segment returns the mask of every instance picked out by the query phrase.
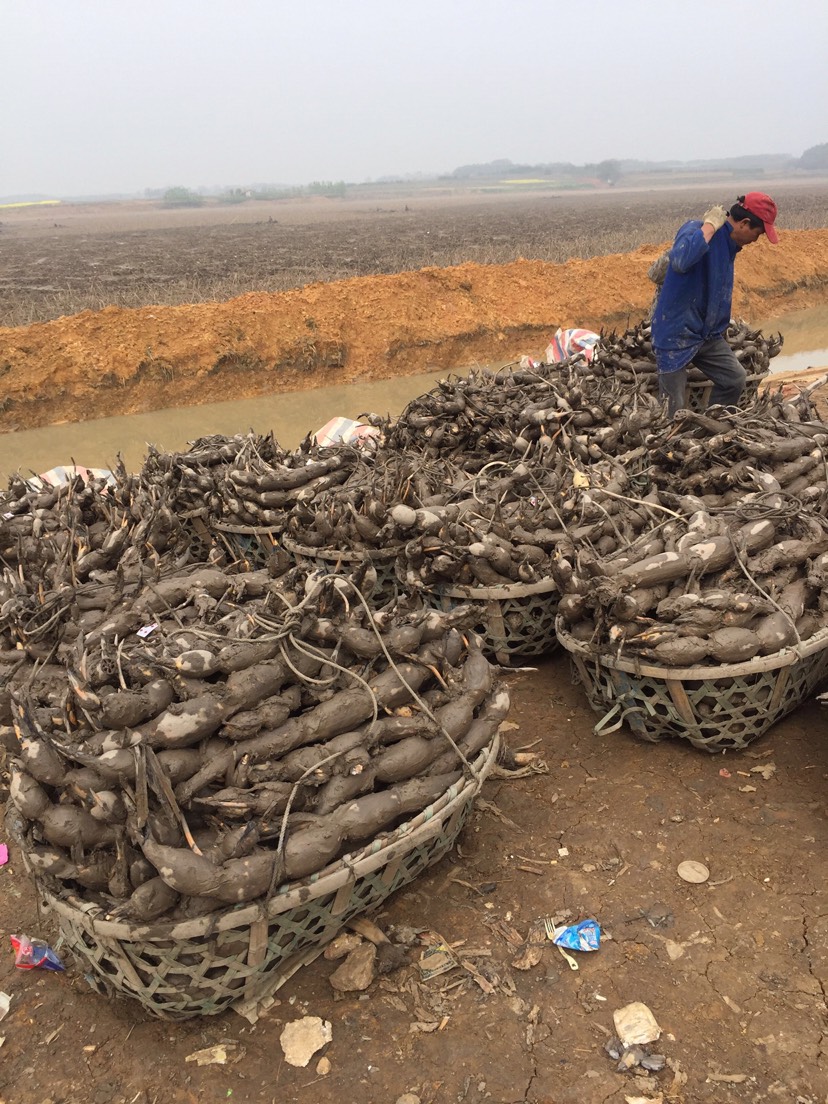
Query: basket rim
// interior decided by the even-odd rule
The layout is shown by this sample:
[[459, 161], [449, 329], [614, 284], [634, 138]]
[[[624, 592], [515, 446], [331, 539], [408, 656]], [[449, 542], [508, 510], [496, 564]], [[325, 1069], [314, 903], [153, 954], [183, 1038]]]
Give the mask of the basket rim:
[[288, 552], [296, 552], [311, 558], [316, 558], [328, 560], [332, 562], [358, 562], [366, 558], [374, 560], [390, 560], [395, 559], [403, 543], [390, 548], [374, 549], [367, 548], [363, 550], [353, 551], [341, 551], [329, 548], [313, 548], [302, 544], [285, 534], [282, 538], [282, 545]]
[[[640, 379], [645, 378], [657, 379], [659, 373], [655, 365], [649, 369], [632, 369], [633, 373]], [[703, 379], [688, 379], [687, 384], [687, 388], [694, 387], [700, 388], [714, 386], [714, 381], [707, 378]], [[773, 374], [769, 371], [746, 374], [746, 384], [754, 382], [760, 382]], [[696, 367], [691, 362], [688, 367], [692, 368]]]
[[[694, 387], [698, 389], [707, 388], [713, 388], [715, 381], [708, 379], [702, 380], [688, 380], [687, 385], [688, 388]], [[769, 372], [746, 374], [746, 385], [754, 382], [758, 382], [766, 378]]]
[[387, 836], [376, 838], [358, 851], [344, 855], [307, 878], [281, 886], [269, 900], [230, 905], [193, 920], [140, 923], [110, 920], [92, 914], [94, 906], [71, 895], [58, 898], [35, 877], [39, 893], [57, 913], [76, 922], [81, 915], [84, 924], [94, 935], [131, 942], [185, 939], [208, 935], [273, 917], [336, 891], [342, 886], [372, 872], [438, 834], [441, 826], [457, 809], [475, 797], [494, 763], [500, 747], [500, 735], [496, 733], [472, 762], [477, 777], [462, 777], [446, 790], [444, 794], [414, 817], [402, 823]]
[[235, 525], [223, 522], [212, 518], [208, 518], [209, 526], [217, 531], [245, 535], [264, 533], [271, 535], [276, 534], [281, 534], [281, 529], [277, 526], [255, 526]]
[[482, 586], [478, 587], [466, 586], [447, 586], [439, 585], [422, 588], [442, 596], [479, 599], [518, 597], [541, 593], [547, 593], [558, 589], [555, 580], [550, 576], [532, 584], [515, 583], [499, 586]]
[[572, 637], [563, 627], [563, 619], [559, 616], [556, 622], [556, 634], [564, 649], [584, 659], [596, 660], [604, 667], [643, 677], [653, 677], [669, 681], [702, 680], [736, 677], [747, 674], [774, 670], [791, 665], [816, 653], [828, 646], [828, 627], [820, 630], [802, 644], [789, 646], [771, 654], [735, 664], [685, 667], [663, 667], [643, 663], [634, 659], [628, 659], [594, 654], [586, 645]]

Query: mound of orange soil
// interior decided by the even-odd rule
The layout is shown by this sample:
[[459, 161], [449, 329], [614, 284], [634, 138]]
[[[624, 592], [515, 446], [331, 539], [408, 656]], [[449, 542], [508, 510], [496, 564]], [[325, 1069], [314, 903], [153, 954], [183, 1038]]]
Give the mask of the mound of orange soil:
[[[631, 253], [553, 264], [528, 260], [494, 267], [474, 264], [317, 284], [282, 293], [253, 293], [225, 302], [184, 306], [90, 311], [27, 327], [0, 329], [0, 429], [24, 428], [292, 390], [505, 360], [542, 350], [557, 327], [623, 328], [644, 316], [654, 293], [645, 271], [663, 246], [645, 246]], [[761, 241], [738, 257], [733, 313], [750, 321], [825, 301], [828, 278], [828, 230], [787, 231], [777, 248]]]

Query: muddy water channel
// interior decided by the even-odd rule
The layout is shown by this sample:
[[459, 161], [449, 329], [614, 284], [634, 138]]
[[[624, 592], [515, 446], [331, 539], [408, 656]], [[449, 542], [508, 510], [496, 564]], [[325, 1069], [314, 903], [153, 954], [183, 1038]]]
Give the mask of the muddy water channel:
[[812, 367], [828, 367], [828, 305], [787, 314], [781, 317], [768, 319], [761, 327], [766, 336], [780, 331], [785, 338], [782, 353], [771, 362], [771, 372], [794, 371]]
[[47, 471], [53, 467], [75, 463], [88, 467], [110, 468], [119, 452], [129, 471], [141, 467], [148, 443], [166, 451], [182, 451], [198, 437], [214, 434], [234, 435], [252, 430], [263, 434], [272, 430], [280, 445], [294, 449], [308, 433], [319, 429], [334, 416], [356, 419], [366, 412], [397, 416], [411, 399], [429, 390], [446, 372], [435, 372], [389, 380], [360, 383], [184, 408], [179, 408], [40, 428], [0, 435], [0, 481], [18, 469], [25, 475]]
[[[73, 462], [84, 466], [109, 468], [119, 452], [129, 470], [136, 470], [143, 461], [148, 443], [167, 451], [181, 451], [195, 438], [212, 434], [234, 435], [251, 429], [261, 434], [272, 430], [282, 446], [295, 448], [307, 433], [315, 431], [336, 415], [355, 419], [365, 412], [396, 416], [411, 399], [430, 389], [446, 372], [433, 372], [383, 381], [375, 381], [182, 408], [54, 426], [0, 435], [0, 481], [18, 469], [24, 476]], [[828, 305], [769, 319], [759, 327], [767, 334], [781, 332], [785, 339], [783, 351], [772, 363], [772, 371], [794, 371], [810, 367], [828, 367]]]

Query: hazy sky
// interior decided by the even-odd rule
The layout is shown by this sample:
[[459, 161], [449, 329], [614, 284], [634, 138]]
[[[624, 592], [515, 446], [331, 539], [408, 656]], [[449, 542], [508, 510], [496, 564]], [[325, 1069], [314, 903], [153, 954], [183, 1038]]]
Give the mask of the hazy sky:
[[142, 191], [146, 187], [365, 180], [391, 174], [447, 172], [461, 164], [507, 158], [515, 162], [594, 161], [612, 157], [685, 160], [757, 153], [800, 153], [828, 139], [828, 3], [824, 0], [479, 0], [0, 0], [0, 196], [32, 192], [60, 196]]

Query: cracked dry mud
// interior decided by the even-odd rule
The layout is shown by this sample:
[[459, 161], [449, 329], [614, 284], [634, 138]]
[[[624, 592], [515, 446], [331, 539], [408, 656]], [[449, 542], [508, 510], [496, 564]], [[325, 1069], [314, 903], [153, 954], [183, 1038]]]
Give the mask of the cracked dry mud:
[[[367, 994], [337, 998], [327, 979], [338, 964], [320, 958], [296, 975], [254, 1027], [235, 1014], [172, 1025], [148, 1018], [134, 1001], [109, 1001], [89, 989], [75, 964], [63, 975], [15, 971], [10, 952], [0, 962], [0, 987], [12, 995], [0, 1070], [0, 1099], [11, 1104], [154, 1104], [191, 1104], [203, 1101], [392, 1104], [407, 1091], [426, 1104], [600, 1104], [638, 1097], [683, 1104], [773, 1101], [821, 1104], [828, 1098], [828, 1062], [824, 1050], [828, 972], [828, 894], [824, 885], [826, 751], [824, 707], [811, 700], [745, 752], [711, 756], [676, 741], [649, 746], [623, 732], [595, 736], [595, 716], [570, 678], [567, 657], [560, 653], [533, 670], [508, 674], [514, 703], [508, 742], [542, 751], [550, 773], [490, 782], [450, 857], [392, 898], [375, 918], [380, 923], [426, 927], [457, 944], [486, 986], [460, 968], [420, 985], [416, 962], [375, 982]], [[602, 1047], [613, 1032], [612, 1011], [634, 1000], [648, 1004], [664, 1032], [653, 1049], [666, 1055], [669, 1065], [657, 1075], [618, 1073]], [[542, 917], [564, 912], [573, 920], [596, 917], [605, 933], [599, 952], [580, 956], [576, 974], [548, 942], [537, 965], [523, 972], [512, 965], [521, 950], [513, 942]], [[285, 1064], [277, 1041], [285, 1023], [307, 1014], [333, 1024], [327, 1076]], [[0, 874], [2, 935], [18, 930], [54, 939], [54, 920], [40, 916], [16, 854]], [[234, 1065], [195, 1067], [185, 1056], [228, 1040], [242, 1045], [245, 1055]], [[675, 867], [689, 857], [709, 866], [710, 882], [696, 886], [679, 880]], [[411, 1030], [417, 1022], [444, 1025], [435, 1031]], [[776, 766], [767, 779], [753, 767]]]

